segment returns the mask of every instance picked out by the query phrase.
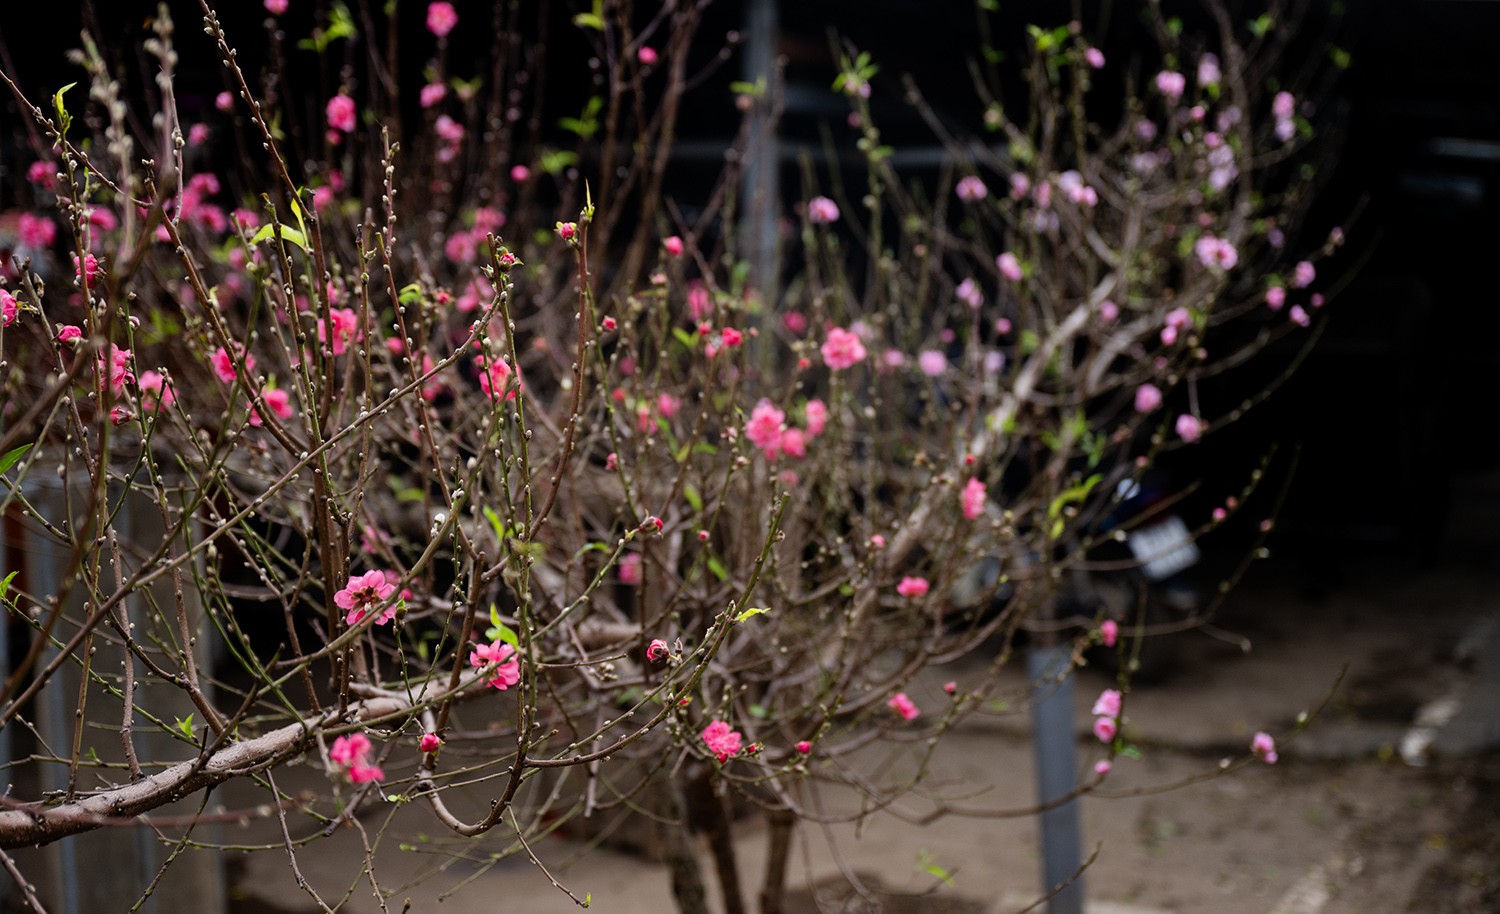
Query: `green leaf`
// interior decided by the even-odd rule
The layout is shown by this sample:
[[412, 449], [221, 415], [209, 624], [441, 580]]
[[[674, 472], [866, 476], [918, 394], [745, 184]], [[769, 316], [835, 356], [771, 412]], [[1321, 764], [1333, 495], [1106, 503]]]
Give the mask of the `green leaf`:
[[60, 88], [55, 94], [53, 99], [55, 112], [58, 118], [59, 134], [65, 136], [71, 125], [72, 117], [65, 107], [63, 99], [66, 92], [78, 84], [74, 82]]
[[587, 908], [591, 905], [592, 896], [590, 892], [586, 892], [582, 907]]
[[709, 556], [706, 561], [707, 568], [718, 580], [723, 581], [727, 579], [727, 571], [723, 564], [715, 557]]
[[[578, 157], [574, 152], [563, 150], [552, 150], [543, 153], [538, 160], [538, 167], [545, 173], [555, 177], [561, 175], [564, 171], [578, 162]], [[541, 234], [546, 238], [550, 238], [550, 233], [544, 230]]]
[[737, 81], [731, 82], [730, 87], [731, 93], [756, 98], [762, 97], [766, 91], [766, 80], [762, 77], [755, 82]]
[[1328, 53], [1331, 61], [1340, 70], [1347, 70], [1351, 63], [1351, 56], [1348, 51], [1336, 46], [1330, 46]]
[[1093, 489], [1103, 478], [1101, 474], [1093, 474], [1083, 481], [1066, 489], [1054, 498], [1048, 508], [1047, 515], [1050, 520], [1058, 517], [1066, 506], [1084, 501]]
[[496, 607], [493, 604], [490, 608], [490, 619], [493, 626], [485, 633], [491, 641], [499, 640], [519, 650], [519, 643], [517, 633], [504, 624], [499, 615]]
[[673, 328], [673, 337], [690, 350], [696, 346], [697, 336], [681, 328]]
[[685, 485], [683, 493], [684, 497], [692, 509], [696, 512], [701, 512], [703, 508], [703, 504], [702, 499], [696, 488], [691, 485]]
[[0, 581], [0, 600], [4, 599], [7, 593], [12, 580], [18, 573], [18, 571], [13, 571]]
[[409, 305], [422, 300], [422, 291], [421, 287], [418, 283], [414, 282], [400, 288], [398, 295], [398, 301], [403, 305]]
[[769, 711], [765, 706], [758, 704], [752, 704], [748, 710], [751, 716], [760, 719], [766, 719], [769, 715]]
[[502, 539], [506, 536], [508, 531], [502, 519], [495, 510], [486, 504], [481, 508], [484, 516], [491, 526], [497, 537]]
[[602, 18], [592, 13], [585, 12], [577, 14], [572, 19], [573, 25], [583, 28], [601, 31], [605, 30], [605, 24]]
[[194, 739], [194, 715], [190, 712], [185, 719], [177, 719], [175, 725], [177, 730], [182, 733], [190, 740]]
[[1274, 21], [1270, 14], [1263, 14], [1249, 23], [1249, 29], [1252, 35], [1258, 38], [1265, 36], [1273, 27]]
[[768, 613], [769, 609], [765, 607], [753, 607], [748, 608], [736, 615], [735, 622], [741, 622], [755, 616]]
[[[282, 238], [300, 248], [305, 252], [309, 251], [308, 245], [302, 232], [288, 226], [281, 225], [280, 234]], [[275, 236], [279, 224], [273, 223], [263, 226], [251, 239], [251, 244], [259, 244], [271, 239]]]
[[19, 461], [33, 446], [32, 444], [24, 444], [8, 452], [2, 457], [0, 457], [0, 474], [7, 472], [13, 468]]
[[937, 864], [935, 858], [925, 850], [918, 850], [917, 863], [919, 869], [937, 878], [950, 888], [954, 886], [954, 882], [950, 872]]

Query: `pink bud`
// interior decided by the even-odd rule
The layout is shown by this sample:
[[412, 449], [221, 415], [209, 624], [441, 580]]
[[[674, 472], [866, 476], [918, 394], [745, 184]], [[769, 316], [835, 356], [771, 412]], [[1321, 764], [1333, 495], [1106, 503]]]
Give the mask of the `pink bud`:
[[657, 662], [668, 656], [669, 652], [669, 648], [666, 642], [661, 639], [653, 639], [650, 643], [646, 651], [646, 656], [649, 661], [653, 662]]
[[424, 753], [431, 753], [437, 750], [443, 741], [436, 733], [430, 732], [422, 734], [419, 743], [419, 748]]
[[797, 742], [795, 747], [799, 753], [806, 754], [810, 753], [812, 746], [811, 742], [807, 740]]

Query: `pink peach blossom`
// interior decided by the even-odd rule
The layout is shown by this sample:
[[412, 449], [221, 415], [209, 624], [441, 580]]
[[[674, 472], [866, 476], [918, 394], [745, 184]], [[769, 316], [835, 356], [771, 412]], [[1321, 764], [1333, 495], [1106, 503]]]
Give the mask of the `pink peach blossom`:
[[867, 352], [859, 336], [851, 331], [835, 327], [829, 331], [826, 339], [820, 348], [823, 359], [830, 369], [837, 371], [847, 369], [867, 358]]
[[896, 588], [898, 594], [904, 597], [915, 599], [925, 596], [929, 592], [930, 584], [924, 577], [905, 576], [901, 579]]
[[921, 712], [907, 694], [903, 692], [897, 692], [887, 701], [887, 705], [905, 721], [912, 721], [919, 717]]
[[426, 17], [426, 27], [431, 33], [439, 38], [444, 38], [458, 25], [458, 16], [453, 4], [442, 0], [429, 4]]
[[987, 499], [987, 488], [984, 482], [976, 478], [971, 477], [966, 483], [961, 494], [961, 501], [962, 513], [966, 519], [974, 520], [983, 514]]
[[477, 669], [486, 669], [493, 665], [487, 685], [503, 692], [520, 681], [519, 662], [514, 647], [501, 641], [494, 641], [486, 645], [477, 643], [471, 650], [469, 656], [469, 665]]
[[[347, 625], [356, 625], [372, 610], [394, 594], [396, 588], [388, 582], [382, 570], [372, 570], [362, 575], [350, 578], [344, 587], [335, 594], [334, 601], [339, 608], [346, 610], [345, 620]], [[392, 604], [382, 612], [374, 624], [383, 625], [394, 619], [396, 607]]]

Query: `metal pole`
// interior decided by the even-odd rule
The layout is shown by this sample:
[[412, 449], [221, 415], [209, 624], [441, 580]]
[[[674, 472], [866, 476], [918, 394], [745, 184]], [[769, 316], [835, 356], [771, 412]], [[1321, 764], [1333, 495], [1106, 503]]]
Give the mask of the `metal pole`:
[[750, 0], [746, 7], [745, 34], [742, 76], [747, 83], [761, 83], [766, 89], [752, 104], [745, 163], [741, 185], [742, 215], [740, 230], [743, 254], [750, 264], [752, 285], [770, 306], [776, 302], [780, 154], [775, 113], [778, 88], [776, 52], [779, 23], [777, 0]]
[[[1073, 727], [1073, 682], [1070, 651], [1054, 646], [1038, 646], [1028, 654], [1028, 674], [1032, 687], [1032, 715], [1038, 801], [1045, 804], [1068, 794], [1076, 785], [1075, 733]], [[1048, 914], [1082, 914], [1085, 892], [1081, 874], [1081, 832], [1078, 800], [1074, 799], [1041, 813], [1040, 820], [1044, 893], [1058, 892], [1048, 903]]]

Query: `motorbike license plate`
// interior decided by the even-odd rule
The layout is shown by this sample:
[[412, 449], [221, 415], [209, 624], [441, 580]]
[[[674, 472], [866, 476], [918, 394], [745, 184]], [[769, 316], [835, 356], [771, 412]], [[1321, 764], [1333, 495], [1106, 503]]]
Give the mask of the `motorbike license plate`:
[[1134, 556], [1141, 564], [1142, 571], [1151, 581], [1159, 581], [1172, 576], [1196, 564], [1202, 555], [1186, 524], [1177, 515], [1169, 515], [1160, 522], [1129, 532], [1127, 542]]

